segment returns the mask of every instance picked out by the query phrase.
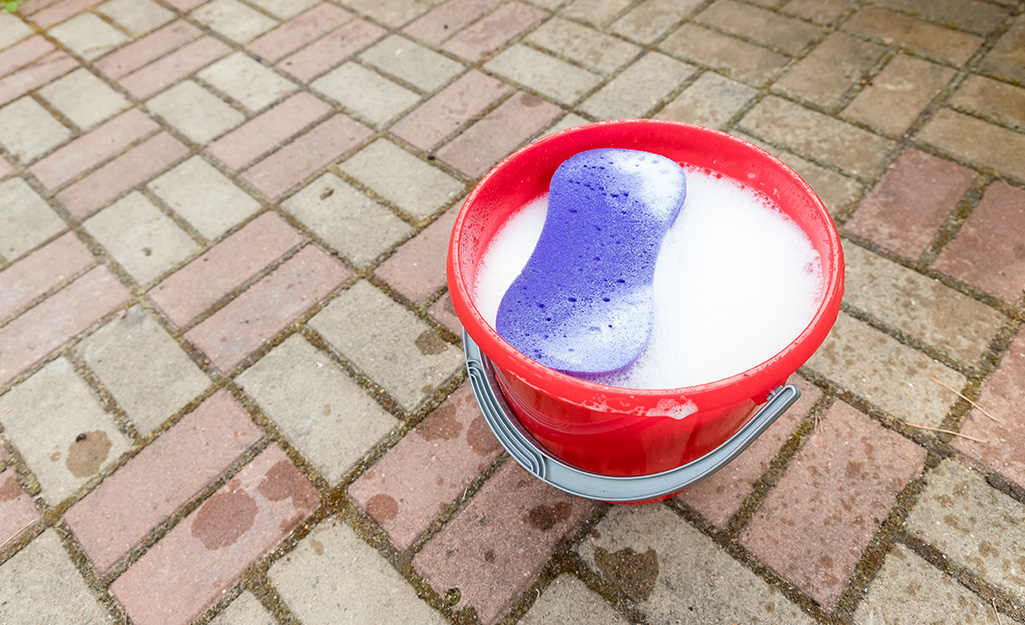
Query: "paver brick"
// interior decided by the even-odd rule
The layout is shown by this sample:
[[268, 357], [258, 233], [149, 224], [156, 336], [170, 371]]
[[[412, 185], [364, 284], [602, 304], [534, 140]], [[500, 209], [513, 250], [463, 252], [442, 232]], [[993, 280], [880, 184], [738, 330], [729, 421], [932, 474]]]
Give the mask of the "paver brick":
[[428, 309], [428, 314], [434, 319], [454, 334], [458, 336], [462, 335], [463, 329], [453, 306], [450, 296], [446, 293]]
[[600, 119], [638, 118], [644, 117], [658, 105], [681, 83], [695, 73], [696, 68], [654, 51], [642, 57], [578, 106], [579, 110]]
[[337, 484], [376, 443], [399, 423], [382, 409], [362, 388], [324, 354], [312, 346], [300, 335], [293, 335], [237, 378], [238, 382], [274, 422], [284, 435], [332, 485]]
[[463, 191], [464, 185], [439, 169], [427, 164], [406, 152], [388, 140], [379, 139], [340, 165], [341, 169], [417, 219], [426, 218]]
[[795, 374], [788, 382], [795, 385], [801, 390], [801, 398], [783, 416], [738, 458], [716, 473], [679, 494], [676, 499], [697, 511], [707, 520], [720, 530], [725, 528], [727, 524], [753, 490], [755, 483], [761, 478], [780, 449], [809, 413], [822, 394], [820, 390]]
[[682, 20], [687, 17], [702, 3], [698, 0], [646, 0], [640, 4], [632, 8], [610, 27], [613, 32], [642, 43], [648, 44], [652, 43]]
[[794, 583], [823, 606], [833, 608], [863, 552], [896, 502], [897, 496], [909, 481], [919, 475], [925, 460], [926, 450], [870, 419], [847, 404], [838, 401], [830, 407], [740, 537], [740, 542], [760, 560]]
[[145, 99], [229, 53], [232, 49], [214, 37], [204, 36], [185, 45], [165, 56], [128, 74], [120, 79], [121, 86], [133, 96], [139, 99]]
[[130, 446], [130, 441], [119, 432], [111, 416], [105, 412], [86, 384], [75, 372], [71, 363], [63, 357], [54, 361], [6, 393], [0, 400], [0, 420], [10, 441], [19, 452], [41, 486], [41, 494], [49, 504], [55, 505], [74, 493], [90, 479], [114, 463]]
[[458, 210], [454, 207], [412, 239], [403, 245], [387, 260], [375, 270], [375, 274], [387, 281], [391, 287], [417, 305], [421, 304], [446, 284], [446, 259], [449, 240]]
[[511, 88], [503, 82], [486, 75], [476, 70], [470, 70], [390, 128], [390, 132], [423, 150], [429, 150], [464, 124], [477, 116], [493, 102], [510, 92]]
[[870, 240], [908, 259], [917, 260], [927, 250], [940, 229], [977, 177], [976, 173], [966, 168], [915, 149], [905, 150], [878, 185], [867, 195], [851, 218], [844, 223], [845, 230]]
[[339, 285], [351, 277], [352, 272], [314, 245], [306, 247], [216, 313], [189, 331], [185, 336], [207, 354], [214, 366], [227, 373], [253, 351], [272, 338], [305, 311], [322, 299]]
[[211, 625], [275, 625], [276, 620], [261, 604], [251, 592], [245, 591], [240, 595], [220, 614], [210, 621]]
[[118, 79], [140, 68], [183, 45], [192, 41], [202, 34], [200, 30], [186, 21], [178, 20], [135, 41], [120, 48], [95, 62], [92, 66], [110, 79]]
[[991, 118], [999, 123], [1014, 126], [1019, 130], [1025, 130], [1025, 89], [978, 75], [969, 75], [950, 98], [949, 103], [954, 108]]
[[129, 37], [94, 14], [84, 13], [48, 30], [48, 34], [57, 40], [72, 52], [86, 60], [93, 60], [129, 41]]
[[126, 98], [112, 89], [101, 80], [83, 67], [41, 88], [38, 93], [74, 124], [84, 130], [90, 129], [126, 109], [131, 105]]
[[0, 49], [6, 48], [26, 38], [33, 34], [33, 30], [19, 18], [12, 13], [6, 13], [0, 16]]
[[610, 22], [623, 12], [632, 2], [628, 0], [574, 0], [562, 10], [563, 15], [574, 18], [597, 25], [604, 25]]
[[389, 393], [404, 410], [410, 413], [425, 398], [461, 368], [463, 360], [460, 350], [441, 339], [430, 326], [396, 303], [368, 282], [361, 280], [344, 292], [309, 321], [309, 325], [318, 332], [345, 358]]
[[83, 219], [91, 215], [108, 202], [124, 192], [149, 179], [188, 155], [188, 149], [168, 133], [161, 132], [107, 163], [79, 181], [61, 191], [56, 198], [75, 219]]
[[262, 9], [266, 12], [282, 20], [286, 20], [294, 17], [316, 4], [320, 0], [252, 0], [252, 4]]
[[608, 75], [633, 60], [642, 51], [638, 46], [572, 21], [559, 17], [554, 17], [543, 24], [528, 35], [526, 40], [602, 73]]
[[845, 301], [851, 308], [868, 314], [968, 364], [975, 364], [986, 352], [992, 339], [1006, 322], [1005, 317], [997, 311], [934, 280], [869, 252], [850, 242], [844, 245], [846, 271], [845, 288]]
[[861, 35], [878, 38], [884, 41], [895, 41], [917, 52], [956, 63], [964, 63], [969, 59], [983, 42], [983, 38], [967, 33], [953, 30], [925, 22], [891, 11], [874, 7], [864, 7], [856, 13], [844, 23], [844, 28]]
[[175, 8], [181, 12], [187, 12], [203, 3], [206, 0], [165, 0], [167, 4]]
[[236, 171], [251, 163], [311, 124], [322, 119], [331, 112], [331, 107], [311, 94], [304, 92], [300, 92], [245, 123], [209, 145], [207, 151], [231, 169]]
[[830, 379], [894, 417], [909, 423], [934, 427], [939, 425], [956, 399], [940, 392], [932, 377], [953, 388], [963, 388], [966, 380], [961, 374], [900, 343], [894, 339], [841, 312], [831, 333], [805, 366]]
[[[47, 53], [52, 52], [55, 48], [54, 44], [45, 39], [40, 35], [34, 35], [18, 44], [0, 52], [0, 76], [4, 76], [23, 67]], [[21, 23], [16, 17], [16, 22]]]
[[114, 156], [131, 144], [160, 127], [140, 110], [133, 108], [103, 124], [86, 134], [79, 137], [32, 165], [29, 170], [47, 189], [55, 189], [82, 173]]
[[784, 12], [818, 23], [831, 24], [849, 8], [850, 4], [847, 0], [792, 0], [783, 7]]
[[519, 92], [508, 99], [461, 135], [438, 151], [438, 158], [471, 177], [480, 177], [504, 157], [521, 146], [563, 113], [558, 107], [527, 93]]
[[164, 91], [146, 102], [147, 108], [193, 142], [201, 144], [207, 143], [242, 123], [245, 119], [245, 115], [191, 80], [185, 80]]
[[1025, 40], [1025, 18], [1017, 16], [1008, 31], [998, 40], [996, 44], [985, 56], [979, 65], [979, 69], [984, 72], [1020, 83], [1025, 82], [1025, 54], [1023, 44]]
[[859, 82], [878, 61], [886, 50], [883, 46], [855, 38], [837, 30], [828, 36], [773, 86], [785, 93], [803, 99], [828, 109], [836, 107], [848, 90]]
[[379, 22], [393, 28], [400, 27], [434, 7], [441, 4], [443, 0], [346, 0], [346, 6]]
[[761, 623], [806, 625], [814, 622], [779, 592], [731, 557], [709, 539], [664, 506], [615, 506], [576, 549], [586, 563], [657, 622], [672, 622], [684, 615], [699, 623]]
[[89, 251], [74, 234], [69, 232], [56, 239], [42, 248], [0, 272], [0, 323], [4, 322], [15, 313], [95, 263], [95, 259]]
[[1025, 232], [1025, 192], [1002, 181], [996, 181], [987, 188], [981, 201], [953, 240], [942, 251], [933, 268], [965, 281], [995, 295], [1008, 303], [1012, 303], [1021, 297], [1025, 286], [1025, 250], [1021, 245]]
[[215, 239], [248, 218], [260, 209], [260, 204], [199, 156], [194, 156], [149, 183], [148, 188], [207, 239]]
[[588, 622], [594, 625], [628, 625], [629, 621], [608, 604], [603, 598], [587, 588], [579, 579], [569, 574], [563, 574], [553, 581], [519, 622], [523, 625], [572, 625], [578, 622], [581, 614], [587, 614]]
[[165, 8], [153, 0], [110, 0], [98, 6], [97, 11], [109, 17], [135, 37], [148, 33], [174, 19], [175, 13]]
[[240, 104], [251, 113], [259, 111], [281, 99], [297, 89], [297, 85], [242, 52], [236, 52], [229, 55], [200, 71], [197, 76]]
[[412, 229], [390, 210], [329, 172], [325, 174], [281, 204], [282, 208], [295, 217], [316, 234], [328, 245], [339, 252], [357, 266], [365, 266], [387, 250], [396, 242], [408, 236]]
[[223, 297], [259, 273], [262, 269], [299, 246], [306, 239], [274, 213], [267, 213], [257, 218], [166, 279], [149, 292], [149, 297], [178, 327], [183, 327]]
[[547, 12], [523, 3], [515, 1], [504, 5], [454, 36], [443, 45], [442, 49], [472, 62], [478, 61], [499, 48], [518, 35], [530, 29], [548, 16]]
[[334, 5], [324, 2], [308, 10], [298, 17], [285, 23], [248, 44], [245, 49], [262, 59], [275, 62], [314, 40], [353, 19], [352, 14]]
[[545, 484], [523, 470], [516, 463], [509, 461], [487, 482], [475, 496], [413, 559], [413, 566], [440, 594], [453, 587], [461, 591], [460, 607], [474, 607], [482, 623], [490, 625], [498, 621], [508, 609], [513, 599], [531, 583], [551, 554], [567, 535], [576, 529], [594, 505], [588, 500], [571, 497]]
[[928, 472], [925, 479], [926, 486], [907, 518], [907, 532], [935, 547], [950, 561], [962, 567], [1019, 601], [1025, 599], [1025, 574], [1017, 560], [1018, 547], [1025, 542], [1025, 534], [1022, 527], [1022, 504], [989, 486], [983, 478], [951, 460], [944, 460], [940, 465]]
[[[19, 482], [14, 467], [0, 470], [0, 545], [5, 545], [20, 535], [41, 519], [41, 515], [37, 510], [32, 498], [23, 490]], [[0, 568], [0, 576], [2, 576], [2, 568]]]
[[349, 61], [322, 76], [310, 84], [311, 88], [343, 106], [348, 110], [378, 127], [385, 126], [399, 115], [417, 103], [421, 99], [418, 94], [354, 62]]
[[860, 121], [894, 136], [898, 136], [906, 130], [955, 75], [954, 69], [905, 55], [901, 53], [892, 59], [883, 70], [872, 80], [844, 112], [845, 117]]
[[83, 226], [140, 285], [148, 284], [163, 275], [198, 249], [198, 245], [169, 217], [164, 214], [139, 192], [133, 192], [87, 220]]
[[47, 83], [55, 78], [59, 77], [78, 67], [78, 62], [68, 54], [60, 50], [56, 50], [24, 66], [18, 71], [0, 78], [0, 105], [5, 104]]
[[64, 343], [125, 302], [131, 295], [104, 265], [92, 270], [49, 298], [16, 319], [0, 330], [0, 386], [5, 385], [27, 368], [44, 358]]
[[84, 341], [80, 347], [80, 352], [88, 365], [96, 374], [143, 436], [148, 436], [166, 420], [207, 388], [211, 382], [143, 307], [136, 305], [129, 309], [124, 317], [115, 318]]
[[28, 184], [23, 178], [15, 177], [0, 184], [0, 197], [4, 197], [4, 202], [0, 203], [0, 253], [9, 261], [13, 261], [60, 232], [66, 229], [66, 224]]
[[946, 109], [942, 109], [914, 136], [915, 140], [939, 149], [977, 166], [989, 167], [1020, 180], [1025, 180], [1025, 164], [1019, 156], [1025, 148], [1025, 135]]
[[238, 0], [213, 0], [190, 12], [190, 17], [208, 27], [215, 32], [238, 44], [244, 44], [276, 26], [278, 22]]
[[346, 525], [332, 517], [317, 526], [294, 550], [270, 567], [269, 576], [277, 591], [305, 625], [355, 625], [369, 622], [441, 625], [447, 622], [440, 614], [421, 601], [412, 587], [377, 551], [365, 543]]
[[796, 55], [819, 35], [821, 31], [819, 27], [766, 10], [743, 5], [733, 0], [717, 0], [713, 4], [699, 13], [695, 18], [697, 22], [719, 28], [727, 32], [749, 38], [765, 46], [779, 50], [786, 54]]
[[984, 443], [961, 438], [953, 442], [953, 447], [983, 464], [996, 470], [1019, 485], [1025, 486], [1025, 456], [1022, 452], [1025, 447], [1025, 428], [1017, 414], [1025, 396], [1021, 382], [1025, 377], [1025, 331], [1020, 331], [1004, 355], [1000, 367], [986, 380], [976, 403], [1000, 422], [983, 416], [977, 408], [970, 411], [963, 420], [960, 429], [964, 434], [990, 442]]
[[59, 23], [99, 3], [101, 0], [65, 0], [61, 2], [50, 2], [48, 7], [39, 7], [41, 10], [36, 11], [29, 7], [31, 18], [37, 25], [44, 29]]
[[735, 38], [686, 22], [658, 45], [661, 49], [686, 61], [690, 61], [706, 65], [730, 77], [759, 86], [766, 84], [785, 66], [790, 59], [783, 55]]
[[99, 623], [107, 621], [110, 617], [71, 562], [58, 537], [55, 530], [49, 529], [0, 567], [0, 602], [4, 607], [5, 620], [10, 617], [12, 623], [43, 623], [55, 625], [71, 625], [90, 622]]
[[463, 65], [399, 35], [390, 35], [367, 49], [359, 55], [360, 60], [427, 92], [434, 91], [463, 71]]
[[0, 144], [22, 162], [30, 163], [64, 141], [71, 135], [71, 131], [58, 121], [29, 95], [0, 108]]
[[1008, 14], [1005, 9], [977, 0], [950, 0], [938, 1], [922, 0], [877, 0], [874, 4], [886, 7], [896, 11], [911, 12], [958, 29], [981, 35], [989, 34], [1002, 23]]
[[572, 104], [603, 81], [599, 75], [523, 45], [515, 44], [484, 64], [484, 70], [503, 76], [564, 104]]
[[387, 31], [380, 27], [364, 20], [357, 19], [328, 34], [279, 62], [278, 67], [303, 82], [307, 82], [343, 61], [364, 48], [386, 35]]
[[238, 458], [261, 439], [262, 431], [251, 421], [243, 408], [225, 391], [221, 390], [201, 404], [92, 491], [65, 514], [65, 519], [94, 567], [102, 574], [106, 572], [146, 538], [149, 533], [218, 478]]
[[705, 72], [676, 98], [659, 111], [656, 117], [696, 124], [708, 127], [721, 129], [741, 110], [753, 99], [757, 91], [745, 85], [723, 77], [715, 72]]
[[740, 123], [742, 128], [769, 141], [785, 145], [800, 153], [837, 166], [855, 176], [870, 177], [880, 172], [883, 163], [895, 148], [894, 142], [778, 97], [770, 97], [763, 100], [744, 116]]
[[254, 187], [269, 200], [275, 200], [319, 170], [354, 148], [372, 134], [370, 129], [342, 114], [337, 114], [313, 128], [285, 147], [251, 167], [243, 174], [242, 179]]
[[370, 517], [382, 526], [398, 549], [405, 550], [425, 531], [440, 511], [451, 505], [480, 473], [496, 459], [502, 450], [480, 413], [469, 384], [465, 384], [400, 441], [348, 488], [348, 494]]
[[185, 625], [198, 617], [229, 589], [248, 566], [268, 553], [290, 532], [319, 506], [319, 494], [279, 447], [271, 445], [202, 505], [188, 516], [110, 586], [111, 593], [125, 608], [132, 621], [141, 625]]
[[430, 44], [438, 44], [452, 36], [466, 26], [482, 16], [498, 4], [500, 0], [449, 0], [414, 21], [403, 29], [403, 33]]

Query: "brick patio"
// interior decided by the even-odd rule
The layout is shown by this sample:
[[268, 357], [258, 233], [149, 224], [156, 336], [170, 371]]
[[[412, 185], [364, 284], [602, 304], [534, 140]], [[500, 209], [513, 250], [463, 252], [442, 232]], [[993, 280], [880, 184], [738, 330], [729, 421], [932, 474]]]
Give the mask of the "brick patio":
[[[1025, 623], [1025, 1], [992, 0], [26, 0], [14, 14], [0, 14], [0, 624], [272, 624], [855, 623]], [[834, 332], [792, 381], [804, 391], [800, 402], [729, 468], [667, 502], [627, 508], [571, 497], [529, 476], [497, 445], [470, 393], [444, 268], [447, 239], [462, 200], [491, 165], [534, 138], [581, 123], [622, 117], [655, 117], [704, 124], [749, 140], [790, 164], [820, 194], [841, 231], [847, 262], [847, 293]]]

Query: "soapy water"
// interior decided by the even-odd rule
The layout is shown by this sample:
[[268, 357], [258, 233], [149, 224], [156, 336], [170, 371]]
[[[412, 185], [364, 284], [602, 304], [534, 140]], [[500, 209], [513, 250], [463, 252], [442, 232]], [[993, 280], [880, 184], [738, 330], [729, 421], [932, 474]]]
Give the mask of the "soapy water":
[[[822, 262], [806, 234], [766, 196], [729, 178], [705, 170], [686, 166], [687, 194], [682, 210], [665, 237], [657, 259], [654, 276], [654, 318], [649, 342], [631, 366], [610, 374], [584, 377], [589, 381], [626, 388], [663, 389], [697, 385], [727, 378], [759, 365], [784, 349], [808, 326], [824, 295]], [[479, 265], [473, 298], [476, 308], [494, 329], [501, 299], [527, 262], [542, 232], [547, 208], [547, 195], [526, 204], [505, 223], [490, 243]]]

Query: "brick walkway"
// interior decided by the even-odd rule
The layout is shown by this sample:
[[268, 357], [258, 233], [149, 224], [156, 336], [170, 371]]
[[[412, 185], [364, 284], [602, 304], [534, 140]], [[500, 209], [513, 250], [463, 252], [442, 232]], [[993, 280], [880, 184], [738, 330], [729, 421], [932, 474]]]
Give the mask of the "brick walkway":
[[[0, 15], [0, 624], [174, 624], [497, 623], [1025, 623], [1025, 246], [1025, 2], [1003, 0], [27, 0], [16, 15]], [[480, 416], [466, 382], [458, 323], [445, 290], [444, 257], [448, 234], [463, 197], [493, 163], [534, 137], [588, 121], [648, 115], [723, 128], [780, 156], [813, 184], [840, 226], [848, 263], [846, 303], [831, 336], [794, 380], [804, 391], [802, 401], [733, 465], [668, 503], [619, 508], [569, 497], [533, 479], [503, 453]]]

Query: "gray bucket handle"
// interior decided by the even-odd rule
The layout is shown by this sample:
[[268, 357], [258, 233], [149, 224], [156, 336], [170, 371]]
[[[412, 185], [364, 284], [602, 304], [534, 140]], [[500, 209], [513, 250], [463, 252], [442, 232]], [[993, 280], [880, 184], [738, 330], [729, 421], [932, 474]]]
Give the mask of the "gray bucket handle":
[[773, 424], [800, 396], [800, 390], [794, 385], [780, 385], [770, 393], [766, 402], [750, 421], [718, 448], [687, 464], [661, 473], [629, 477], [609, 476], [585, 471], [566, 464], [550, 455], [519, 422], [504, 398], [494, 377], [492, 365], [464, 330], [463, 339], [467, 368], [474, 394], [486, 421], [506, 451], [525, 469], [539, 479], [569, 494], [607, 502], [630, 502], [651, 499], [677, 492], [708, 477], [731, 462]]

